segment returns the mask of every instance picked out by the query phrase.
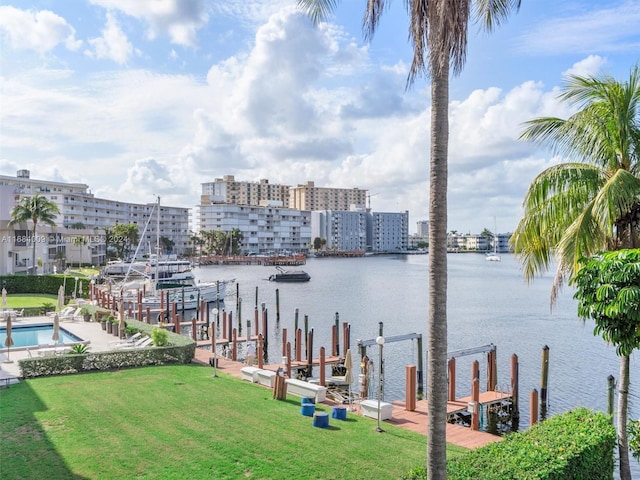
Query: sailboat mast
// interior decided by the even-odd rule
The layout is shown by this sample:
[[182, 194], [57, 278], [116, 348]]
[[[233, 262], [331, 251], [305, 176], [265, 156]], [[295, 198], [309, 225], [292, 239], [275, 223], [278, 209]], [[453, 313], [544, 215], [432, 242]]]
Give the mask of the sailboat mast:
[[159, 272], [160, 245], [160, 196], [158, 196], [157, 199], [156, 225], [156, 255], [155, 276], [155, 280], [154, 285], [157, 285]]

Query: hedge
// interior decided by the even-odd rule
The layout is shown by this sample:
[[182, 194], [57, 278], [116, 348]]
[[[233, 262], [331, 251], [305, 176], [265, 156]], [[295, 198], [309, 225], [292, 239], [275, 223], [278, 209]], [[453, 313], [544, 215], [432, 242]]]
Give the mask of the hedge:
[[[132, 349], [121, 349], [98, 352], [89, 352], [81, 354], [71, 353], [44, 357], [23, 359], [18, 361], [22, 376], [26, 378], [62, 374], [69, 374], [97, 370], [110, 370], [131, 367], [138, 367], [152, 365], [160, 365], [170, 363], [190, 363], [195, 356], [196, 343], [190, 338], [168, 331], [169, 345], [160, 347]], [[127, 326], [135, 327], [145, 334], [150, 336], [155, 326], [134, 320], [126, 320]]]
[[[447, 480], [503, 480], [507, 479], [528, 480], [612, 480], [614, 471], [614, 449], [616, 445], [616, 434], [610, 416], [583, 408], [579, 408], [551, 418], [535, 425], [526, 431], [509, 434], [502, 440], [471, 451], [466, 455], [452, 459], [447, 462]], [[410, 471], [403, 478], [407, 480], [418, 480], [427, 478], [424, 468], [418, 467]]]

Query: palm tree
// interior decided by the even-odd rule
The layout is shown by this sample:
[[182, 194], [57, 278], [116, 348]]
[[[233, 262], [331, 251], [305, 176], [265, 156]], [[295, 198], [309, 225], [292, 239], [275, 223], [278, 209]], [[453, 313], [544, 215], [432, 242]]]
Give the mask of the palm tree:
[[[409, 36], [413, 46], [413, 59], [406, 85], [411, 86], [418, 76], [425, 74], [431, 79], [431, 117], [429, 219], [429, 232], [428, 293], [427, 400], [429, 414], [427, 418], [427, 470], [429, 479], [446, 478], [447, 332], [447, 212], [448, 140], [449, 132], [448, 113], [450, 68], [454, 76], [461, 72], [466, 58], [467, 36], [470, 17], [474, 17], [489, 31], [520, 6], [521, 0], [405, 0], [409, 18]], [[363, 22], [364, 35], [367, 40], [371, 39], [377, 29], [385, 4], [384, 0], [368, 0], [366, 4]], [[338, 0], [299, 0], [299, 5], [310, 15], [314, 22], [323, 21], [335, 8]]]
[[[524, 213], [511, 239], [514, 250], [521, 258], [527, 280], [548, 269], [554, 260], [557, 264], [555, 278], [551, 294], [552, 305], [563, 282], [573, 280], [580, 267], [581, 258], [589, 258], [602, 250], [616, 250], [639, 246], [640, 201], [640, 71], [636, 65], [631, 71], [629, 81], [619, 82], [609, 76], [569, 76], [562, 90], [561, 99], [578, 108], [577, 112], [565, 120], [552, 117], [540, 118], [527, 122], [522, 138], [549, 147], [556, 153], [573, 160], [550, 167], [537, 176], [529, 188], [524, 200]], [[618, 435], [621, 479], [630, 478], [626, 432], [626, 411], [629, 358], [622, 353], [619, 387], [618, 410]]]
[[37, 239], [36, 234], [38, 222], [44, 223], [52, 227], [56, 227], [55, 219], [60, 212], [56, 203], [52, 202], [37, 192], [33, 197], [23, 197], [19, 203], [12, 208], [11, 219], [8, 224], [10, 226], [31, 220], [33, 225], [31, 232], [31, 240], [33, 244], [32, 263], [33, 274], [37, 270], [36, 256], [36, 247]]

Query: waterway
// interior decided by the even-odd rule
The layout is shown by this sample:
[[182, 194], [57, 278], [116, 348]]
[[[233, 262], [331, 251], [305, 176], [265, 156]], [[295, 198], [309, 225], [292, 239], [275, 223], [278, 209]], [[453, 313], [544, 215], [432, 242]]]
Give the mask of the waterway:
[[[552, 415], [580, 406], [607, 411], [607, 376], [618, 377], [618, 360], [614, 349], [593, 333], [594, 322], [579, 320], [572, 288], [565, 287], [551, 310], [550, 297], [553, 271], [526, 284], [519, 264], [513, 255], [502, 255], [502, 262], [487, 262], [481, 254], [448, 254], [448, 351], [493, 344], [497, 347], [499, 389], [508, 391], [510, 383], [510, 356], [517, 353], [519, 359], [520, 429], [529, 426], [529, 394], [534, 389], [540, 390], [543, 346], [549, 346], [548, 414]], [[418, 333], [424, 337], [423, 361], [426, 369], [427, 319], [427, 255], [398, 255], [355, 258], [311, 258], [302, 268], [312, 276], [310, 282], [289, 284], [269, 282], [268, 277], [276, 271], [273, 267], [255, 266], [202, 266], [193, 271], [202, 282], [234, 278], [238, 281], [243, 325], [249, 320], [253, 321], [257, 287], [259, 309], [263, 302], [268, 311], [269, 325], [269, 354], [271, 363], [278, 363], [281, 354], [280, 331], [287, 328], [290, 341], [293, 335], [295, 310], [299, 310], [299, 327], [304, 328], [303, 316], [308, 315], [310, 329], [314, 328], [314, 358], [322, 345], [331, 352], [331, 329], [337, 311], [340, 321], [351, 324], [351, 341], [356, 367], [360, 364], [355, 347], [358, 339], [374, 339], [378, 334], [379, 322], [383, 322], [384, 336]], [[417, 363], [417, 349], [415, 340], [384, 344], [384, 399], [388, 400], [404, 399], [405, 365]], [[459, 357], [457, 364], [457, 393], [459, 397], [470, 394], [472, 361], [480, 360], [481, 388], [486, 386], [486, 355]], [[639, 368], [637, 354], [631, 360], [630, 419], [640, 416]], [[236, 299], [232, 297], [225, 302], [225, 309], [237, 315]], [[367, 353], [378, 365], [378, 348], [372, 346]], [[276, 325], [276, 288], [279, 292], [280, 322]]]

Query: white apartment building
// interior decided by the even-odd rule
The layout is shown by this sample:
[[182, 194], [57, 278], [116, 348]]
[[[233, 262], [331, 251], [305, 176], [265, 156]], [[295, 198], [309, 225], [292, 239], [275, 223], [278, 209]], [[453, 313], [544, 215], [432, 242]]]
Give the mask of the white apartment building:
[[262, 179], [258, 182], [236, 181], [234, 175], [226, 175], [221, 178], [217, 178], [212, 182], [202, 183], [202, 193], [201, 204], [219, 203], [223, 203], [258, 206], [268, 203], [282, 207], [289, 207], [289, 186], [285, 185], [270, 184], [268, 179]]
[[326, 239], [326, 243], [324, 247], [326, 250], [349, 251], [366, 251], [367, 247], [367, 226], [370, 215], [364, 211], [343, 211], [324, 210], [311, 212], [312, 241], [316, 238]]
[[199, 211], [200, 231], [215, 231], [219, 230], [228, 233], [237, 228], [243, 234], [242, 247], [243, 253], [275, 254], [288, 252], [292, 253], [307, 252], [311, 241], [311, 212], [271, 206], [266, 207], [221, 203], [199, 204]]
[[429, 221], [425, 220], [419, 220], [421, 221], [417, 221], [417, 234], [416, 232], [417, 237], [428, 238], [429, 234]]
[[366, 205], [368, 191], [357, 188], [336, 188], [316, 187], [313, 181], [309, 181], [305, 184], [294, 187], [289, 187], [289, 207], [294, 209], [314, 211], [319, 210], [348, 211], [354, 208], [360, 208], [364, 209]]
[[[17, 233], [31, 228], [31, 224], [8, 227], [11, 211], [21, 198], [39, 193], [57, 205], [60, 211], [55, 228], [38, 226], [38, 231], [47, 234], [52, 234], [37, 256], [44, 263], [39, 272], [50, 272], [62, 256], [67, 262], [100, 265], [106, 264], [106, 248], [104, 230], [117, 224], [134, 223], [138, 225], [141, 237], [148, 223], [141, 245], [155, 253], [157, 233], [156, 202], [140, 204], [97, 198], [91, 192], [88, 185], [32, 179], [28, 170], [20, 170], [15, 177], [0, 175], [0, 187], [2, 191], [2, 201], [0, 207], [0, 233], [6, 241], [22, 238]], [[174, 242], [173, 253], [181, 255], [190, 250], [189, 208], [161, 206], [159, 235], [170, 239]], [[0, 262], [0, 273], [20, 273], [28, 270], [26, 263], [32, 260], [33, 253], [24, 253], [27, 247], [13, 241], [8, 250], [0, 253], [3, 259], [11, 258], [11, 262]]]

